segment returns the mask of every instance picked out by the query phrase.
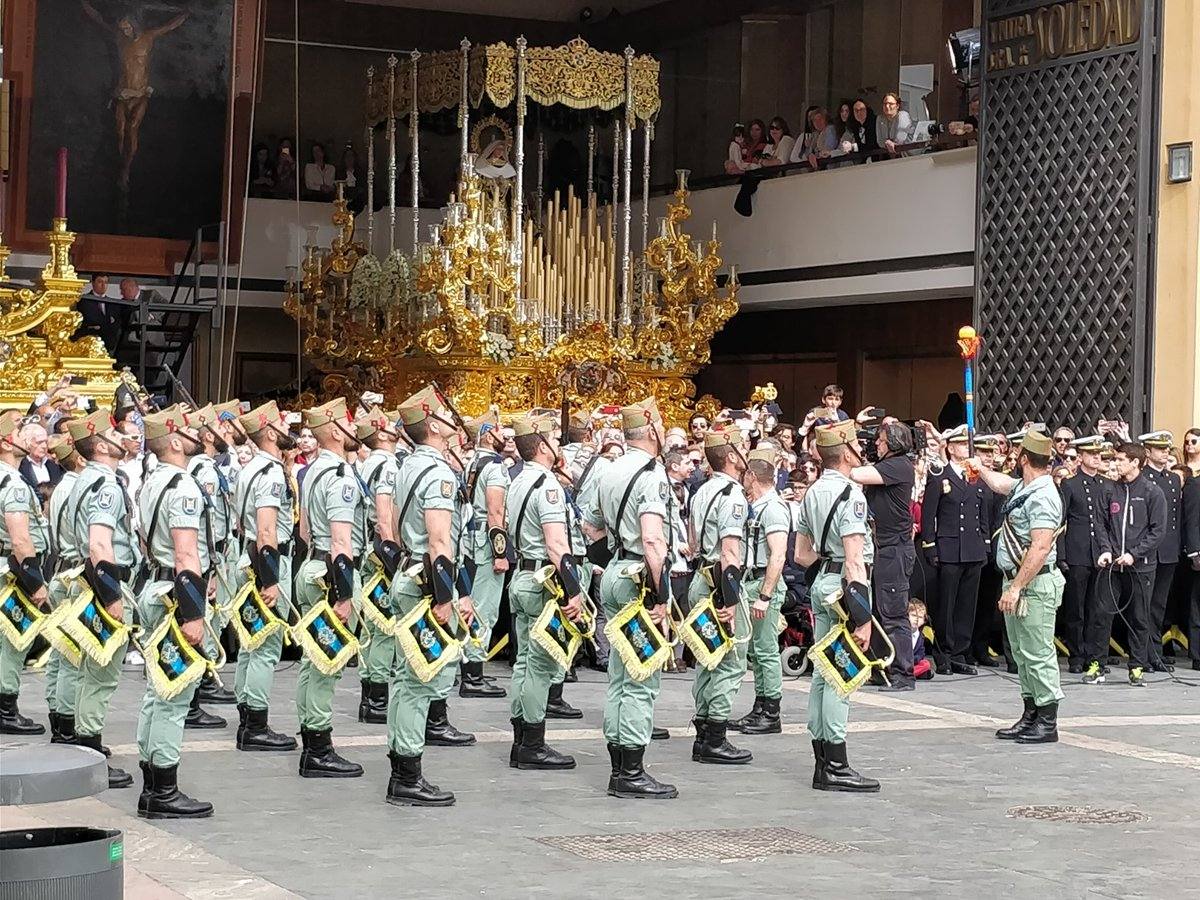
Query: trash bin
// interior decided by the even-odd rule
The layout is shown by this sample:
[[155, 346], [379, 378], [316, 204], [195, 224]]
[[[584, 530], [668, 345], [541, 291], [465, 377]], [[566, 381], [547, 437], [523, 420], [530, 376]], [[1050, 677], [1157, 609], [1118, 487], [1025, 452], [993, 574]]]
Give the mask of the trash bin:
[[83, 827], [60, 827], [0, 831], [0, 900], [120, 900], [123, 896], [123, 836], [120, 830]]

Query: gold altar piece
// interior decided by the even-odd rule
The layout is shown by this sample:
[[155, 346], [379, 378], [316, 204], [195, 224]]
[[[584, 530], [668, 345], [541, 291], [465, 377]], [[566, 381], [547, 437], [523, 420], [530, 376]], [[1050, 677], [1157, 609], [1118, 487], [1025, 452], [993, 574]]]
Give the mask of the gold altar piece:
[[50, 257], [33, 289], [7, 285], [5, 269], [10, 252], [0, 238], [0, 406], [28, 408], [38, 394], [51, 388], [65, 375], [85, 378], [86, 382], [73, 388], [77, 393], [95, 398], [97, 403], [111, 405], [121, 379], [99, 338], [92, 336], [71, 340], [82, 319], [75, 307], [87, 282], [77, 276], [70, 259], [70, 250], [76, 235], [66, 230], [66, 219], [55, 218], [47, 235]]

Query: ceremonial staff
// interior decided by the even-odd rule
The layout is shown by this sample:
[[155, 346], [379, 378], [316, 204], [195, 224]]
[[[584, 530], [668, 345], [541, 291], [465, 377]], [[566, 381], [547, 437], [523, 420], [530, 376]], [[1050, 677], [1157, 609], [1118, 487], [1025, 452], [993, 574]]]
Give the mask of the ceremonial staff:
[[[974, 458], [975, 416], [974, 389], [974, 363], [983, 340], [972, 325], [963, 325], [958, 332], [957, 344], [964, 363], [964, 397], [965, 401], [968, 449], [968, 458]], [[973, 482], [978, 475], [973, 469], [967, 469], [968, 480]]]

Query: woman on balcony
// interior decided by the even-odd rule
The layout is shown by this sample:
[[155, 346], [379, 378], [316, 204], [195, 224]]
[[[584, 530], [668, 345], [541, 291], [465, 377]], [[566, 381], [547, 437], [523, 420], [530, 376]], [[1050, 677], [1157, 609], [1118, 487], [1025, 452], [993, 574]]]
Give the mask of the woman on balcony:
[[761, 158], [761, 166], [766, 167], [778, 166], [789, 162], [794, 142], [787, 124], [783, 118], [776, 116], [771, 120], [768, 131], [769, 142], [764, 149]]
[[877, 140], [881, 149], [885, 149], [890, 156], [895, 157], [901, 155], [897, 148], [912, 141], [913, 125], [909, 114], [900, 108], [900, 102], [897, 94], [888, 92], [883, 99], [883, 115], [877, 119]]

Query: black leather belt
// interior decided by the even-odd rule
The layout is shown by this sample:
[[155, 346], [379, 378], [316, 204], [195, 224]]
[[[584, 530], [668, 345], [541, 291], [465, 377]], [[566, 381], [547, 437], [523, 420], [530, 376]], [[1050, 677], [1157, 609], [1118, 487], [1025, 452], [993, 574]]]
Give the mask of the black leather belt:
[[224, 554], [227, 546], [227, 540], [222, 540], [214, 542], [214, 549], [216, 553], [220, 554]]
[[[1041, 568], [1033, 577], [1038, 577], [1042, 575], [1048, 574], [1053, 571], [1053, 567], [1046, 565]], [[1008, 580], [1013, 580], [1020, 570], [1014, 570], [1012, 571], [1003, 573]]]
[[154, 566], [150, 568], [150, 578], [154, 581], [168, 581], [173, 582], [175, 578], [175, 572], [174, 567], [160, 566]]
[[644, 555], [625, 551], [622, 551], [616, 555], [617, 560], [644, 562]]
[[293, 548], [293, 540], [288, 540], [277, 545], [278, 552], [282, 556], [290, 556]]
[[763, 578], [767, 570], [767, 567], [754, 567], [746, 570], [745, 576], [750, 580], [760, 579]]
[[519, 571], [531, 572], [536, 571], [552, 563], [548, 560], [538, 560], [520, 559], [517, 563], [517, 567]]
[[834, 574], [841, 574], [844, 566], [844, 561], [836, 560], [826, 560], [823, 566], [823, 572]]

